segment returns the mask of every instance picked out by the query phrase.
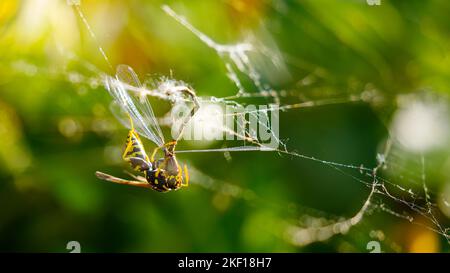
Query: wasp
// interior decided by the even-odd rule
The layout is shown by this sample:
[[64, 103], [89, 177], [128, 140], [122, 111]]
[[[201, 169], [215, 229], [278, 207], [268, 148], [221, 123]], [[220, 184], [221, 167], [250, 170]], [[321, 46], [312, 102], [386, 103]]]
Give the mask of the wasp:
[[[143, 87], [140, 83], [138, 77], [131, 67], [124, 65], [118, 65], [115, 77], [106, 77], [106, 88], [114, 99], [112, 111], [123, 125], [129, 128], [125, 144], [125, 149], [122, 155], [123, 160], [129, 163], [133, 169], [141, 174], [137, 176], [130, 174], [135, 180], [127, 180], [119, 178], [100, 172], [96, 172], [97, 177], [104, 180], [115, 183], [140, 187], [149, 188], [161, 192], [173, 191], [189, 185], [189, 173], [186, 165], [182, 168], [176, 159], [175, 148], [178, 141], [181, 137], [184, 129], [190, 119], [194, 116], [200, 105], [194, 92], [188, 86], [176, 86], [174, 89], [184, 95], [189, 97], [192, 101], [194, 105], [190, 113], [182, 121], [177, 137], [168, 142], [165, 142], [161, 129], [155, 117], [150, 103], [145, 94], [142, 94]], [[141, 140], [140, 135], [152, 141], [156, 146], [150, 156], [148, 156]], [[155, 160], [158, 151], [162, 151], [163, 157]], [[124, 112], [128, 116], [128, 120], [122, 116]]]

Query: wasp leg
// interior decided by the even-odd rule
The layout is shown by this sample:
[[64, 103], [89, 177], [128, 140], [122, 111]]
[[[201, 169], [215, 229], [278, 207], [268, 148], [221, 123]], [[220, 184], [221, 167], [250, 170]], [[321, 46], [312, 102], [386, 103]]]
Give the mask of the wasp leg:
[[185, 176], [184, 183], [181, 184], [182, 186], [187, 187], [189, 186], [189, 177], [190, 179], [187, 167], [187, 165], [184, 165], [184, 174]]
[[164, 149], [165, 155], [168, 155], [173, 156], [174, 154], [175, 148], [177, 144], [177, 140], [173, 140], [164, 144]]
[[139, 187], [148, 188], [152, 189], [151, 184], [150, 186], [147, 182], [139, 181], [135, 181], [127, 180], [119, 178], [97, 171], [95, 174], [96, 174], [97, 178], [110, 182], [111, 182], [119, 184], [134, 186]]
[[162, 148], [160, 147], [155, 147], [153, 151], [150, 158], [150, 162], [153, 164], [154, 161], [155, 163], [155, 156], [158, 150]]
[[159, 147], [155, 147], [150, 157], [150, 162], [153, 164], [155, 161], [155, 157], [157, 152], [161, 149], [162, 149], [165, 155], [166, 155], [168, 151], [170, 155], [173, 155], [174, 147], [176, 146], [177, 142], [178, 141], [175, 140], [168, 142], [163, 146]]
[[185, 88], [178, 90], [191, 98], [194, 104], [194, 105], [190, 113], [190, 115], [185, 117], [180, 127], [178, 137], [174, 140], [177, 141], [182, 137], [183, 133], [184, 130], [186, 126], [193, 117], [200, 107], [200, 104], [194, 92], [188, 88]]

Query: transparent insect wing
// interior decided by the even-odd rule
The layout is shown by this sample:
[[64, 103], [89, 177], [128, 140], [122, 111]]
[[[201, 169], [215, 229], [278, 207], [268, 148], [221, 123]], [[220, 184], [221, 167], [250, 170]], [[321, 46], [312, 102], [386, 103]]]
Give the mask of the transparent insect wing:
[[[128, 129], [131, 129], [130, 119], [129, 118], [126, 111], [125, 111], [123, 107], [122, 107], [115, 101], [114, 101], [109, 105], [110, 110], [114, 116], [122, 125]], [[137, 133], [141, 134], [140, 132]]]
[[[141, 125], [144, 127], [148, 127], [151, 129], [142, 131], [151, 131], [158, 140], [158, 145], [161, 146], [165, 143], [163, 135], [161, 130], [156, 119], [151, 105], [146, 95], [142, 96], [140, 92], [132, 92], [132, 95], [130, 97], [139, 112], [143, 118], [144, 124]], [[136, 74], [131, 67], [122, 64], [117, 67], [116, 78], [123, 83], [125, 83], [135, 87], [142, 88], [142, 86]], [[147, 135], [143, 134], [145, 136]]]
[[116, 78], [108, 77], [106, 80], [107, 89], [115, 101], [112, 105], [111, 109], [118, 120], [127, 128], [131, 128], [131, 125], [128, 116], [132, 119], [135, 130], [142, 136], [146, 137], [159, 146], [164, 146], [164, 140], [161, 129], [158, 124], [150, 104], [146, 96], [141, 96], [139, 89], [141, 85], [137, 76], [134, 72], [131, 67], [124, 65], [119, 65], [117, 68]]
[[140, 82], [138, 77], [134, 71], [130, 66], [122, 64], [121, 64], [117, 66], [116, 71], [116, 78], [123, 83], [128, 84], [135, 87], [140, 87], [142, 86]]

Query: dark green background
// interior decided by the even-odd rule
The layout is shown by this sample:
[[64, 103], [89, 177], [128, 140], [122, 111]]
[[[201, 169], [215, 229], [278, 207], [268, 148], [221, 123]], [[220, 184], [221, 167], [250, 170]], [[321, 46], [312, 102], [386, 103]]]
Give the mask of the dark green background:
[[[99, 54], [96, 44], [66, 1], [50, 1], [34, 13], [35, 24], [24, 21], [32, 1], [7, 1], [0, 4], [0, 251], [63, 252], [68, 241], [80, 241], [83, 252], [241, 252], [366, 251], [366, 243], [372, 240], [371, 231], [382, 230], [385, 236], [382, 246], [383, 251], [407, 251], [415, 237], [423, 234], [438, 242], [433, 251], [449, 251], [449, 245], [442, 236], [376, 209], [346, 235], [338, 235], [329, 240], [302, 247], [293, 246], [284, 237], [284, 228], [306, 214], [333, 220], [337, 216], [350, 217], [360, 209], [370, 190], [365, 185], [323, 164], [290, 156], [267, 152], [234, 152], [230, 162], [220, 153], [183, 154], [178, 159], [213, 179], [218, 189], [209, 190], [203, 186], [205, 177], [192, 175], [192, 187], [168, 194], [106, 183], [95, 178], [94, 172], [98, 170], [125, 177], [122, 170], [128, 167], [120, 159], [121, 150], [127, 133], [108, 111], [109, 95], [101, 85], [89, 84], [100, 75], [86, 69], [85, 61], [107, 73], [111, 72]], [[379, 103], [358, 102], [291, 110], [280, 113], [280, 137], [286, 141], [288, 149], [329, 161], [372, 167], [376, 165], [376, 155], [387, 135], [387, 127], [397, 106], [397, 95], [427, 90], [446, 98], [450, 79], [450, 22], [450, 1], [382, 1], [381, 6], [369, 6], [363, 1], [235, 1], [169, 1], [169, 5], [213, 39], [224, 44], [238, 41], [246, 29], [270, 36], [284, 55], [291, 78], [273, 87], [291, 90], [297, 95], [281, 99], [286, 104], [359, 95], [369, 85], [375, 87], [383, 100]], [[226, 76], [224, 64], [217, 54], [159, 9], [162, 1], [82, 1], [81, 7], [113, 65], [125, 63], [133, 67], [142, 78], [173, 74], [177, 78], [191, 84], [199, 96], [230, 96], [238, 91]], [[444, 149], [430, 155], [429, 188], [438, 194], [449, 180], [443, 166], [449, 155]], [[251, 200], [230, 197], [219, 189], [225, 185], [234, 185], [253, 192], [259, 197]], [[387, 197], [376, 195], [374, 204], [386, 203], [393, 211], [414, 213]], [[316, 80], [310, 85], [304, 87], [297, 82], [309, 75]], [[394, 183], [401, 183], [395, 171], [383, 174]], [[81, 82], [70, 82], [73, 71], [86, 76]], [[158, 101], [156, 111], [160, 114], [170, 106]], [[407, 182], [407, 186], [422, 195], [420, 185]], [[360, 173], [345, 169], [346, 173], [361, 177]], [[185, 148], [199, 148], [188, 143], [180, 143]], [[439, 221], [448, 224], [448, 219], [441, 215]], [[408, 171], [419, 173], [413, 165]]]

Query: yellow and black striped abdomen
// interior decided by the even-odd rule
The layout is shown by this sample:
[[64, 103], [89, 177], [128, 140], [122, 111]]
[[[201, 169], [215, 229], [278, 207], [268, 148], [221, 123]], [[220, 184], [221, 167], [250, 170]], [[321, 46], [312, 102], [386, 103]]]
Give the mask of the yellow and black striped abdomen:
[[143, 145], [140, 139], [138, 134], [134, 130], [130, 130], [128, 134], [125, 146], [126, 147], [124, 152], [122, 156], [125, 161], [129, 162], [135, 170], [141, 171], [139, 166], [138, 166], [131, 164], [130, 159], [130, 158], [134, 157], [135, 158], [139, 158], [147, 162], [149, 161], [149, 159], [146, 153]]

